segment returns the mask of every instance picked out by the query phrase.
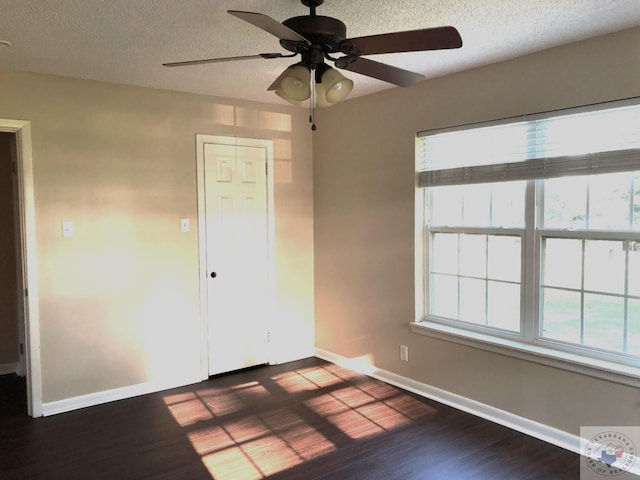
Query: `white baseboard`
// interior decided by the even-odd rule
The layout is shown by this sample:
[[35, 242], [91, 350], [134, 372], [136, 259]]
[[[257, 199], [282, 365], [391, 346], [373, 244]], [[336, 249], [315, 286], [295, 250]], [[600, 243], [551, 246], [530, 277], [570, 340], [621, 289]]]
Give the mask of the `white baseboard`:
[[19, 367], [18, 363], [10, 363], [6, 364], [0, 364], [0, 375], [15, 374], [19, 373], [18, 372], [18, 367]]
[[150, 382], [99, 392], [46, 403], [43, 403], [42, 408], [43, 417], [62, 413], [115, 401], [153, 393], [169, 389], [198, 383], [202, 381], [199, 376], [190, 379], [177, 381], [176, 380], [160, 382]]
[[[178, 381], [150, 382], [99, 392], [69, 398], [57, 401], [43, 403], [42, 408], [43, 417], [62, 413], [124, 399], [197, 383], [201, 382], [203, 379], [198, 376], [186, 380], [182, 379]], [[300, 352], [296, 355], [278, 358], [271, 364], [279, 364], [310, 357], [316, 353], [312, 350]], [[0, 368], [4, 367], [0, 364]]]
[[390, 372], [375, 367], [362, 361], [347, 358], [337, 354], [321, 349], [316, 349], [316, 356], [323, 359], [352, 370], [372, 377], [419, 395], [485, 419], [539, 439], [575, 453], [581, 454], [581, 441], [580, 437], [491, 406]]

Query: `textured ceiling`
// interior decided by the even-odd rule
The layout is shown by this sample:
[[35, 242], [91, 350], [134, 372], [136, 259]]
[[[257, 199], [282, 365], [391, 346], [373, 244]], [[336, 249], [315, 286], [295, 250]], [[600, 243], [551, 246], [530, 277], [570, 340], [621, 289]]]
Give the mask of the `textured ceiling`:
[[[285, 52], [273, 36], [225, 12], [231, 9], [263, 13], [279, 21], [295, 16], [308, 14], [308, 9], [297, 0], [0, 0], [0, 40], [11, 42], [11, 47], [0, 47], [0, 68], [5, 68], [242, 99], [279, 103], [284, 103], [266, 88], [294, 59], [252, 60], [175, 68], [162, 67], [161, 63], [203, 58], [251, 55], [263, 52]], [[462, 49], [373, 56], [369, 58], [421, 73], [429, 78], [507, 59], [596, 36], [640, 25], [640, 0], [327, 0], [317, 10], [318, 14], [337, 18], [346, 23], [348, 37], [451, 25], [459, 30], [464, 43]], [[345, 72], [356, 84], [350, 98], [396, 87], [352, 72]]]

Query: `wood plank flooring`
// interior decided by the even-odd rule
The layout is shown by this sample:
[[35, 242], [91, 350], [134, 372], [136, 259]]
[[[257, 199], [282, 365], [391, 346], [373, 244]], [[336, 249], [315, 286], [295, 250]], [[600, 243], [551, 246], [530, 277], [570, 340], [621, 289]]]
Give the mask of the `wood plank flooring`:
[[24, 381], [13, 375], [0, 376], [0, 480], [36, 479], [95, 480], [177, 479], [182, 480], [336, 479], [343, 480], [456, 480], [505, 479], [514, 480], [579, 479], [579, 457], [573, 453], [339, 367], [314, 357], [282, 365], [263, 367], [212, 378], [199, 384], [39, 419], [27, 418]]

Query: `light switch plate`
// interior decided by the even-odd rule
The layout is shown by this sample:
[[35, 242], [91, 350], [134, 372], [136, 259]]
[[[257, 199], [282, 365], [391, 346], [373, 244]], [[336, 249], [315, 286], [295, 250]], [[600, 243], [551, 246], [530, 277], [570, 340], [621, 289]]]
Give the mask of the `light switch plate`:
[[70, 221], [62, 221], [62, 235], [64, 238], [73, 237], [73, 232], [74, 234], [73, 227], [73, 223]]
[[180, 224], [181, 232], [184, 233], [188, 232], [190, 231], [190, 227], [189, 218], [181, 218], [180, 220]]

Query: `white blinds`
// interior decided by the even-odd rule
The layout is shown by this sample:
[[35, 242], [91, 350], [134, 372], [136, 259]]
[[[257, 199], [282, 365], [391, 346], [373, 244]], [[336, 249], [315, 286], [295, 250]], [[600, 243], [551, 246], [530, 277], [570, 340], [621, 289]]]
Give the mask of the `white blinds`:
[[418, 145], [419, 183], [420, 187], [531, 179], [640, 170], [640, 99], [635, 99], [635, 103], [617, 104], [539, 115], [496, 123], [462, 127], [450, 130], [419, 133]]

